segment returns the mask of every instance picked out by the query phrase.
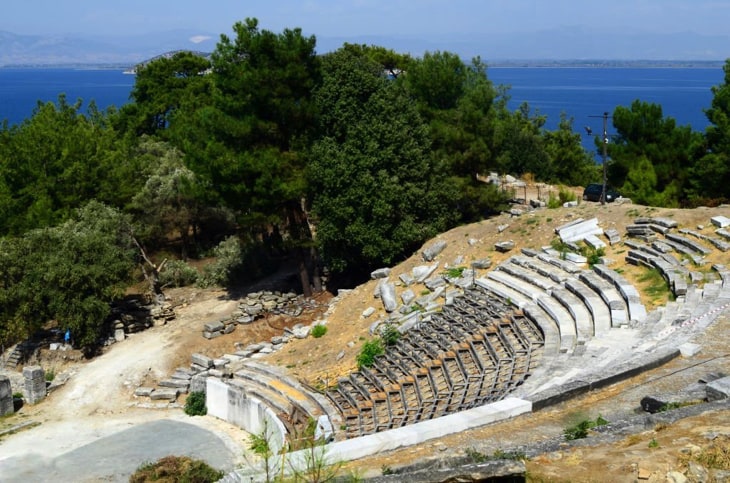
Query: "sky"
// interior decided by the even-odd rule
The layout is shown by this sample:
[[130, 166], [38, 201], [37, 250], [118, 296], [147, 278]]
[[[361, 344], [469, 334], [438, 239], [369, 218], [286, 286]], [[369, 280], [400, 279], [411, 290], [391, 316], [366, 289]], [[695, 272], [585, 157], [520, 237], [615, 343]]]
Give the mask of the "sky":
[[74, 34], [107, 36], [151, 33], [179, 29], [199, 31], [201, 36], [230, 33], [232, 24], [247, 17], [257, 17], [261, 28], [278, 32], [285, 28], [300, 27], [306, 35], [346, 39], [366, 36], [429, 39], [453, 39], [495, 35], [512, 35], [550, 31], [580, 33], [573, 41], [610, 45], [614, 39], [634, 35], [653, 36], [674, 34], [675, 40], [687, 35], [707, 37], [707, 45], [699, 43], [694, 49], [705, 49], [708, 56], [712, 50], [718, 58], [730, 57], [727, 44], [718, 50], [718, 36], [728, 40], [727, 26], [730, 16], [730, 0], [364, 0], [9, 0], [3, 2], [0, 30], [20, 34]]

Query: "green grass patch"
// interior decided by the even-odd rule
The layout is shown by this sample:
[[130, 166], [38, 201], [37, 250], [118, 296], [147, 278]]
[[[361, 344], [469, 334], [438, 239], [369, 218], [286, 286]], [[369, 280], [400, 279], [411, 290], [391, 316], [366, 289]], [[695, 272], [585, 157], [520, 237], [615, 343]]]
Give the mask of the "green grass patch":
[[327, 333], [327, 326], [323, 324], [317, 324], [312, 327], [311, 331], [311, 335], [315, 338], [319, 338], [323, 336]]
[[445, 277], [453, 279], [461, 277], [466, 267], [460, 266], [458, 267], [450, 267], [443, 271], [443, 274]]
[[370, 340], [369, 340], [364, 343], [360, 352], [356, 358], [358, 369], [365, 367], [372, 367], [376, 357], [384, 353], [384, 347], [380, 338], [375, 338]]
[[566, 440], [574, 440], [586, 438], [590, 430], [596, 427], [607, 425], [608, 421], [603, 418], [599, 415], [595, 420], [583, 420], [574, 425], [564, 429], [563, 433]]
[[641, 290], [653, 301], [670, 300], [673, 298], [673, 294], [659, 270], [653, 268], [645, 270], [637, 279], [637, 281], [641, 286]]

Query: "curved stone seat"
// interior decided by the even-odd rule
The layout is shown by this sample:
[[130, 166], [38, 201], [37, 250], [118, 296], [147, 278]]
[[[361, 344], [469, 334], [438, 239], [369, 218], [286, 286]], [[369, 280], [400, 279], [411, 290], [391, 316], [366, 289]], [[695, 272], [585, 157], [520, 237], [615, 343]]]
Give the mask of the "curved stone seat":
[[506, 272], [492, 271], [488, 275], [489, 288], [503, 296], [507, 296], [513, 304], [522, 309], [530, 303], [534, 303], [543, 310], [546, 315], [556, 322], [559, 332], [561, 352], [572, 351], [576, 345], [577, 337], [576, 321], [568, 310], [563, 307], [561, 303], [545, 292], [530, 284], [510, 275]]
[[560, 283], [537, 271], [524, 267], [512, 259], [508, 259], [506, 262], [497, 266], [495, 270], [501, 271], [535, 286], [544, 291], [548, 291]]
[[628, 310], [624, 299], [616, 287], [592, 271], [585, 271], [579, 274], [578, 279], [601, 297], [609, 308], [611, 316], [611, 327], [616, 328], [626, 325], [630, 319]]
[[593, 316], [581, 299], [571, 292], [562, 287], [557, 287], [551, 290], [550, 296], [556, 300], [568, 311], [575, 322], [576, 337], [579, 342], [584, 342], [592, 338], [595, 334]]
[[565, 282], [565, 288], [582, 301], [592, 315], [594, 335], [599, 336], [605, 334], [611, 327], [611, 311], [608, 305], [604, 299], [587, 285], [576, 277]]
[[303, 385], [275, 367], [253, 361], [246, 361], [239, 370], [235, 372], [233, 382], [238, 381], [246, 391], [256, 395], [266, 404], [270, 403], [272, 408], [278, 413], [285, 413], [287, 419], [300, 430], [302, 425], [306, 425], [309, 419], [317, 420], [320, 416], [326, 416], [333, 428], [339, 427], [341, 423], [340, 411], [319, 393]]
[[698, 254], [704, 256], [711, 254], [712, 250], [697, 242], [686, 237], [677, 234], [671, 233], [667, 233], [665, 236], [666, 240], [673, 242], [687, 248], [689, 250], [689, 254]]
[[679, 229], [680, 233], [692, 236], [699, 239], [709, 243], [719, 250], [725, 252], [730, 250], [730, 244], [720, 238], [708, 236], [698, 232], [692, 230], [686, 229]]
[[[525, 316], [529, 318], [533, 323], [539, 327], [543, 334], [544, 340], [544, 355], [549, 356], [556, 355], [561, 352], [561, 341], [558, 327], [556, 322], [552, 319], [536, 304], [528, 304], [522, 309]], [[565, 351], [569, 350], [566, 346]]]
[[630, 320], [641, 321], [646, 317], [647, 313], [646, 309], [641, 302], [640, 295], [634, 286], [629, 283], [626, 279], [617, 272], [602, 264], [598, 264], [593, 266], [593, 271], [599, 274], [601, 277], [610, 282], [619, 290], [626, 303]]
[[[570, 312], [577, 323], [577, 327], [583, 338], [603, 333], [611, 327], [611, 317], [610, 310], [606, 302], [585, 284], [575, 277], [557, 266], [546, 262], [535, 257], [519, 256], [510, 257], [504, 267], [500, 266], [496, 268], [506, 271], [511, 274], [519, 274], [522, 279], [527, 281], [536, 280], [539, 287], [551, 293], [553, 288], [558, 290], [553, 294]], [[559, 286], [563, 286], [576, 296], [588, 311], [587, 315], [574, 298], [568, 295], [564, 295]], [[588, 319], [588, 314], [592, 320], [590, 326], [582, 323]], [[519, 272], [512, 268], [515, 264], [521, 268]], [[576, 308], [571, 310], [571, 305]]]
[[510, 263], [515, 264], [530, 270], [550, 279], [555, 282], [561, 284], [573, 277], [573, 274], [566, 272], [557, 266], [540, 259], [536, 256], [514, 256], [509, 259]]

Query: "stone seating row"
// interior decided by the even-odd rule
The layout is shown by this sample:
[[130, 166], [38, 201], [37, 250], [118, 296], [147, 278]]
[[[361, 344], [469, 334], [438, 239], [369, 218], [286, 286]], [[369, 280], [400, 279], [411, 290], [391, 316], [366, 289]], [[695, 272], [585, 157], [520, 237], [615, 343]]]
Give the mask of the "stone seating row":
[[523, 250], [523, 255], [512, 256], [475, 283], [525, 312], [545, 332], [545, 354], [571, 353], [578, 347], [597, 335], [604, 335], [610, 328], [624, 326], [632, 320], [643, 320], [646, 316], [646, 310], [636, 289], [616, 272], [602, 265], [596, 265], [593, 270], [585, 270], [572, 263], [547, 254], [531, 250]]
[[316, 420], [325, 415], [329, 420], [329, 426], [338, 427], [341, 423], [341, 417], [339, 412], [328, 399], [315, 390], [292, 378], [277, 368], [266, 364], [254, 361], [246, 361], [233, 375], [233, 379], [229, 383], [241, 388], [247, 396], [258, 398], [270, 408], [284, 425], [289, 435], [289, 439], [293, 440], [303, 433], [310, 420]]
[[465, 289], [465, 296], [454, 298], [454, 303], [413, 327], [395, 344], [387, 348], [385, 354], [377, 357], [371, 368], [364, 367], [346, 377], [340, 378], [336, 387], [326, 394], [341, 413], [347, 437], [356, 437], [402, 426], [468, 409], [501, 399], [528, 376], [536, 364], [536, 356], [544, 344], [543, 332], [522, 313], [512, 311], [501, 302], [479, 287]]
[[719, 250], [723, 252], [727, 252], [730, 248], [730, 244], [722, 239], [717, 237], [711, 237], [695, 231], [687, 229], [680, 229], [679, 232], [683, 234], [689, 235], [709, 243]]

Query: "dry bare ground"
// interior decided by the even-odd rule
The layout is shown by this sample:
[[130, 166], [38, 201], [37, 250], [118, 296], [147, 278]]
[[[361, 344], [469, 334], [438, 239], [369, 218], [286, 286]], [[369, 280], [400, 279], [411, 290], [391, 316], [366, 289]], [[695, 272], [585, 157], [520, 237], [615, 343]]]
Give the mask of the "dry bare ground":
[[[59, 358], [41, 361], [70, 376], [67, 383], [36, 406], [26, 406], [16, 415], [0, 421], [0, 429], [30, 420], [41, 425], [0, 438], [0, 468], [4, 458], [34, 452], [53, 457], [136, 424], [162, 418], [179, 419], [200, 424], [215, 432], [242, 456], [246, 433], [212, 417], [189, 418], [179, 409], [142, 409], [133, 395], [135, 387], [149, 385], [169, 376], [176, 367], [187, 366], [194, 351], [215, 357], [235, 350], [235, 345], [261, 341], [281, 333], [284, 326], [326, 319], [329, 332], [320, 339], [293, 340], [282, 350], [267, 357], [267, 362], [288, 368], [291, 374], [315, 386], [327, 385], [355, 367], [355, 359], [373, 321], [385, 314], [379, 301], [374, 298], [375, 281], [370, 281], [338, 297], [325, 315], [331, 294], [319, 294], [320, 308], [307, 311], [298, 319], [274, 318], [239, 327], [234, 333], [209, 341], [200, 336], [204, 324], [230, 314], [238, 304], [223, 291], [188, 289], [171, 290], [168, 295], [177, 308], [175, 321], [133, 335], [90, 362], [70, 362]], [[435, 239], [447, 241], [447, 248], [437, 257], [441, 267], [453, 265], [459, 256], [465, 265], [476, 259], [491, 258], [495, 265], [508, 256], [494, 250], [495, 241], [514, 240], [518, 247], [536, 248], [550, 244], [556, 227], [577, 218], [597, 217], [602, 228], [617, 228], [619, 232], [637, 216], [662, 216], [676, 219], [680, 226], [695, 229], [700, 225], [709, 226], [712, 215], [730, 215], [728, 207], [687, 210], [658, 209], [634, 205], [582, 203], [576, 208], [542, 209], [515, 217], [506, 214], [446, 232]], [[536, 458], [527, 465], [536, 481], [635, 481], [640, 465], [665, 468], [674, 466], [679, 448], [700, 442], [709, 429], [729, 433], [727, 412], [671, 425], [655, 435], [649, 433], [624, 441]], [[499, 425], [352, 463], [346, 468], [362, 475], [380, 474], [383, 467], [395, 467], [431, 457], [462, 453], [470, 447], [507, 447], [513, 442], [559, 436], [568, 419], [578, 413], [593, 414], [597, 406], [609, 408], [633, 403], [625, 398], [648, 374], [590, 394], [571, 402]], [[419, 252], [393, 268], [391, 279], [424, 263]], [[727, 342], [728, 318], [724, 315], [713, 327], [714, 339]], [[726, 345], [710, 343], [700, 356], [709, 358], [727, 350]], [[607, 255], [621, 265], [623, 246], [609, 248]], [[713, 253], [709, 262], [728, 263], [726, 254]], [[625, 267], [624, 276], [636, 282], [637, 268]], [[361, 313], [371, 305], [377, 312], [366, 320]], [[666, 301], [643, 299], [648, 308]], [[659, 447], [648, 448], [651, 438], [659, 440]], [[727, 370], [728, 360], [721, 362]]]

